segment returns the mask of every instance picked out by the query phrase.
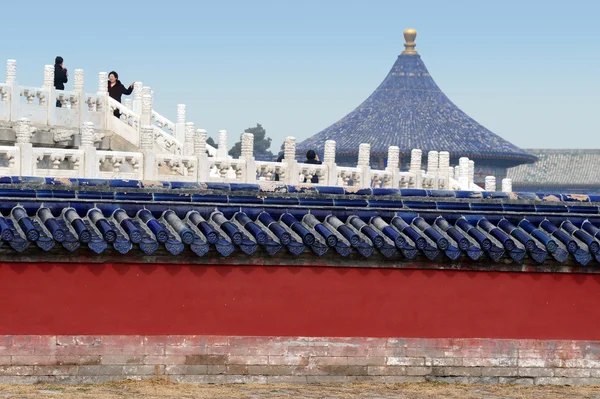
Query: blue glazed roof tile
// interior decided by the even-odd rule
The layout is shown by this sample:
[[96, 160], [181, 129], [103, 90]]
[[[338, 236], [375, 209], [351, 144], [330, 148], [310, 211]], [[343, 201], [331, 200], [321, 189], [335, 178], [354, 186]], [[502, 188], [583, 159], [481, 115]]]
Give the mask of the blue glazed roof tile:
[[[111, 191], [108, 182], [79, 180], [61, 186], [45, 179], [43, 184], [35, 180], [10, 178], [10, 184], [0, 185], [0, 251], [5, 254], [34, 253], [84, 252], [98, 255], [146, 256], [164, 253], [179, 257], [226, 257], [237, 253], [246, 257], [292, 256], [297, 257], [380, 259], [383, 264], [419, 259], [423, 262], [504, 262], [520, 264], [565, 263], [593, 267], [600, 267], [600, 211], [597, 203], [588, 198], [584, 202], [564, 201], [564, 195], [514, 195], [455, 198], [446, 195], [430, 196], [424, 191], [391, 191], [382, 196], [375, 190], [367, 190], [360, 194], [354, 191], [331, 191], [324, 195], [313, 192], [281, 192], [269, 196], [267, 201], [256, 195], [254, 186], [242, 186], [227, 192], [236, 185], [204, 187], [193, 185], [177, 185], [177, 194], [160, 183], [143, 188], [141, 182], [115, 181]], [[69, 201], [57, 200], [65, 193], [76, 193]], [[27, 191], [27, 196], [14, 196]]]
[[401, 154], [409, 155], [413, 148], [419, 148], [425, 153], [432, 150], [439, 151], [449, 151], [453, 157], [466, 156], [473, 159], [498, 159], [508, 161], [514, 165], [530, 162], [534, 162], [537, 158], [496, 135], [472, 119], [455, 105], [438, 87], [418, 54], [401, 54], [380, 86], [361, 104], [342, 119], [297, 145], [297, 155], [302, 156], [310, 149], [323, 153], [325, 140], [336, 140], [336, 155], [357, 155], [360, 143], [371, 143], [371, 155], [387, 156], [389, 146], [399, 146]]

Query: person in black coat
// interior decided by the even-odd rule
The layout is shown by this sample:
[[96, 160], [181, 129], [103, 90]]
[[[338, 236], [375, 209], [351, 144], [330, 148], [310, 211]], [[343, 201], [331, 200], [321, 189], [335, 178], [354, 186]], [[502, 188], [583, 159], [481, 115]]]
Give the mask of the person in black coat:
[[[54, 88], [57, 90], [65, 90], [64, 84], [68, 82], [68, 71], [63, 65], [64, 59], [60, 56], [55, 57], [54, 74]], [[62, 103], [57, 98], [56, 103], [56, 107], [62, 107]]]
[[[282, 162], [284, 158], [284, 154], [283, 153], [279, 155], [276, 162], [280, 163], [281, 162]], [[275, 172], [274, 181], [278, 181], [280, 180], [280, 176], [277, 172], [276, 174]]]
[[[134, 86], [133, 82], [127, 89], [118, 79], [118, 73], [112, 70], [109, 74], [108, 90], [109, 96], [121, 104], [121, 99], [122, 95], [129, 95], [133, 92]], [[117, 108], [114, 112], [114, 117], [120, 118], [120, 113]]]
[[[316, 164], [321, 165], [322, 163], [323, 162], [319, 161], [318, 157], [315, 151], [313, 150], [309, 150], [306, 155], [307, 160], [303, 163], [312, 164]], [[319, 181], [319, 177], [317, 175], [313, 175], [315, 176], [312, 176], [311, 183], [315, 184], [320, 182]], [[306, 178], [305, 176], [304, 182], [306, 183]]]

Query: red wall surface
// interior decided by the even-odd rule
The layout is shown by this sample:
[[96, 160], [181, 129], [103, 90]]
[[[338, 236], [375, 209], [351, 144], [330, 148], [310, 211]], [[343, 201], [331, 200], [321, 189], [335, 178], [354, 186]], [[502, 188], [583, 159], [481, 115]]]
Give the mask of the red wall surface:
[[190, 335], [326, 336], [357, 337], [493, 338], [569, 339], [600, 340], [600, 275], [381, 269], [235, 266], [186, 266], [151, 264], [32, 264], [0, 263], [0, 334], [73, 335]]

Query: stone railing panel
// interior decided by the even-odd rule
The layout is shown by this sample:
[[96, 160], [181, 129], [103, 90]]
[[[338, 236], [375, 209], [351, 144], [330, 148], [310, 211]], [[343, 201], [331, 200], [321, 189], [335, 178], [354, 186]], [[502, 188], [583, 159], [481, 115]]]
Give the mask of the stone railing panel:
[[318, 177], [319, 182], [314, 184], [327, 185], [326, 177], [328, 173], [328, 166], [323, 164], [320, 165], [316, 164], [298, 163], [299, 179], [298, 183], [311, 183], [311, 181], [314, 176]]
[[109, 179], [132, 179], [139, 180], [143, 179], [143, 172], [142, 168], [143, 162], [143, 156], [141, 153], [133, 152], [109, 151], [97, 151], [98, 171], [98, 177]]
[[244, 182], [244, 171], [246, 164], [245, 160], [241, 159], [217, 158], [212, 157], [208, 159], [209, 173], [209, 181], [238, 182]]
[[55, 112], [55, 117], [52, 124], [59, 126], [78, 128], [80, 123], [79, 93], [72, 91], [62, 91], [58, 90], [54, 92], [55, 96], [55, 103], [60, 101], [61, 107], [52, 106], [53, 101], [51, 101], [50, 108], [50, 112]]
[[82, 120], [85, 122], [92, 122], [97, 129], [106, 129], [106, 117], [105, 108], [107, 108], [106, 102], [107, 96], [105, 95], [88, 94], [86, 93], [84, 97], [84, 103]]
[[386, 187], [392, 187], [393, 181], [393, 175], [391, 171], [373, 170], [371, 174], [371, 187], [383, 188]]
[[181, 142], [179, 142], [175, 136], [171, 135], [162, 129], [155, 125], [152, 126], [153, 129], [154, 141], [159, 150], [163, 152], [169, 153], [175, 155], [182, 155], [183, 151], [183, 146]]
[[0, 120], [10, 120], [11, 102], [11, 86], [4, 83], [0, 83]]
[[81, 170], [84, 160], [84, 154], [82, 150], [72, 149], [44, 148], [33, 148], [33, 158], [32, 160], [34, 176], [69, 177], [81, 177]]
[[157, 154], [156, 157], [157, 176], [159, 180], [174, 181], [184, 181], [195, 182], [197, 181], [198, 167], [198, 158], [193, 156], [183, 156], [167, 154]]
[[[108, 98], [108, 108], [107, 121], [106, 125], [108, 130], [123, 137], [126, 140], [139, 148], [139, 138], [140, 116], [116, 101], [112, 98]], [[121, 114], [120, 118], [116, 118], [113, 113], [117, 109]]]
[[5, 176], [20, 176], [20, 151], [19, 147], [13, 146], [0, 146], [0, 175]]
[[416, 178], [414, 173], [408, 172], [400, 172], [398, 173], [399, 177], [399, 187], [397, 188], [416, 188]]
[[272, 181], [276, 181], [275, 179], [278, 174], [279, 177], [279, 181], [283, 182], [286, 176], [287, 164], [282, 162], [275, 162], [255, 161], [256, 176], [256, 180], [269, 182]]
[[362, 169], [355, 167], [339, 167], [338, 165], [336, 174], [337, 176], [336, 182], [331, 182], [330, 185], [347, 186], [352, 186], [357, 187], [361, 186], [362, 178]]
[[175, 123], [171, 121], [157, 112], [153, 110], [152, 113], [152, 124], [165, 131], [171, 135], [175, 135], [176, 127]]
[[42, 88], [23, 86], [18, 86], [19, 100], [12, 106], [17, 108], [16, 113], [13, 108], [13, 120], [17, 120], [21, 118], [27, 118], [33, 122], [46, 125], [48, 121], [48, 106], [50, 99], [50, 89]]

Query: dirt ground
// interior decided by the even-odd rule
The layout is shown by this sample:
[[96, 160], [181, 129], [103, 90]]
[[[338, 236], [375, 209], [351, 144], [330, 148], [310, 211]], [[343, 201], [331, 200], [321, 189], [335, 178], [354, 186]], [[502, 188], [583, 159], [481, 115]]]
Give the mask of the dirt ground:
[[21, 399], [39, 399], [43, 398], [64, 399], [97, 398], [101, 399], [148, 398], [190, 399], [194, 398], [209, 399], [271, 399], [288, 398], [311, 399], [426, 399], [432, 398], [457, 399], [528, 399], [533, 398], [600, 399], [600, 387], [524, 387], [500, 385], [485, 386], [437, 383], [421, 383], [388, 385], [362, 384], [284, 385], [201, 385], [179, 384], [161, 380], [140, 382], [132, 381], [92, 385], [0, 385], [0, 398]]

